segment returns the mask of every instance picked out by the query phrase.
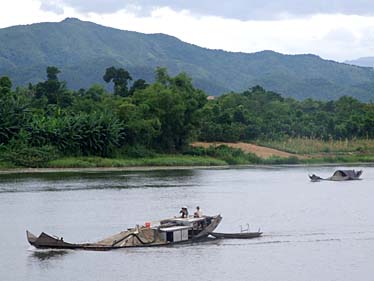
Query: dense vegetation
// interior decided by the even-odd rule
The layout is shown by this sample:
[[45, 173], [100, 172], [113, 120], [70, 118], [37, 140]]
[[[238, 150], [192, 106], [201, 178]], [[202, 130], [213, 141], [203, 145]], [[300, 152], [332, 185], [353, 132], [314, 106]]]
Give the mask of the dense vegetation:
[[252, 141], [257, 139], [278, 140], [287, 137], [303, 137], [327, 140], [331, 139], [374, 138], [374, 104], [363, 103], [351, 97], [344, 96], [336, 101], [325, 102], [308, 99], [300, 101], [290, 98], [284, 98], [277, 93], [266, 91], [259, 85], [249, 90], [239, 93], [230, 93], [217, 98], [206, 105], [203, 110], [200, 140], [207, 141]]
[[[125, 69], [108, 68], [103, 78], [108, 82], [114, 81], [114, 94], [107, 93], [102, 86], [94, 85], [87, 90], [83, 89], [76, 91], [67, 89], [66, 84], [58, 79], [59, 70], [55, 67], [47, 67], [47, 80], [34, 85], [30, 84], [28, 88], [17, 88], [15, 92], [11, 90], [12, 83], [8, 77], [2, 77], [0, 81], [0, 143], [5, 151], [6, 158], [13, 162], [17, 155], [23, 159], [22, 155], [28, 155], [32, 162], [45, 161], [45, 156], [52, 157], [53, 151], [57, 154], [80, 156], [95, 155], [105, 157], [112, 157], [123, 154], [134, 156], [144, 156], [154, 150], [165, 152], [172, 152], [181, 151], [191, 139], [195, 138], [201, 118], [199, 114], [201, 109], [207, 101], [205, 93], [192, 86], [191, 79], [184, 74], [180, 74], [174, 77], [170, 77], [165, 69], [159, 67], [156, 71], [156, 82], [150, 85], [146, 84], [143, 80], [137, 80], [128, 88], [128, 83], [131, 77]], [[109, 79], [110, 74], [115, 77]]]
[[323, 100], [335, 100], [344, 95], [352, 96], [362, 101], [373, 101], [374, 81], [374, 70], [325, 60], [313, 55], [284, 55], [269, 51], [250, 54], [226, 52], [221, 50], [211, 50], [185, 43], [173, 37], [161, 34], [144, 34], [107, 28], [93, 23], [80, 21], [76, 19], [67, 19], [59, 23], [44, 23], [0, 29], [0, 76], [8, 75], [16, 86], [25, 86], [30, 82], [34, 84], [44, 80], [44, 69], [50, 65], [56, 65], [61, 71], [61, 79], [67, 81], [71, 89], [90, 88], [93, 83], [106, 84], [102, 79], [102, 70], [111, 65], [127, 69], [134, 79], [143, 78], [149, 83], [153, 81], [153, 70], [158, 66], [167, 67], [172, 76], [184, 71], [193, 79], [194, 85], [210, 94], [217, 95], [233, 90], [239, 92], [256, 85], [261, 85], [267, 89], [301, 100], [308, 98]]
[[[60, 69], [50, 65], [45, 81], [29, 85], [25, 88], [12, 89], [12, 81], [6, 76], [0, 77], [0, 159], [20, 166], [43, 166], [48, 161], [53, 164], [53, 159], [64, 157], [91, 157], [95, 156], [121, 159], [126, 158], [147, 158], [145, 164], [154, 165], [156, 157], [160, 157], [160, 153], [184, 154], [199, 157], [213, 157], [209, 159], [196, 158], [198, 163], [222, 163], [212, 158], [220, 159], [226, 163], [261, 163], [259, 158], [241, 151], [224, 147], [204, 149], [188, 147], [192, 140], [221, 141], [279, 140], [289, 137], [302, 137], [327, 139], [363, 138], [370, 139], [374, 138], [374, 105], [363, 103], [351, 97], [343, 97], [335, 101], [323, 102], [309, 99], [302, 101], [286, 98], [257, 86], [241, 93], [230, 93], [209, 101], [206, 94], [193, 86], [191, 78], [182, 73], [172, 78], [165, 68], [156, 68], [154, 83], [148, 84], [142, 79], [134, 80], [129, 72], [123, 68], [109, 67], [103, 74], [102, 79], [113, 86], [113, 93], [106, 91], [102, 86], [95, 84], [87, 89], [73, 90], [67, 88], [66, 82], [59, 80]], [[111, 165], [124, 165], [132, 163], [121, 160], [115, 160]], [[70, 161], [68, 158], [59, 164], [69, 166]], [[158, 158], [158, 163], [163, 163], [166, 158]], [[85, 158], [82, 162], [90, 162], [92, 158]], [[180, 161], [169, 157], [168, 162]]]

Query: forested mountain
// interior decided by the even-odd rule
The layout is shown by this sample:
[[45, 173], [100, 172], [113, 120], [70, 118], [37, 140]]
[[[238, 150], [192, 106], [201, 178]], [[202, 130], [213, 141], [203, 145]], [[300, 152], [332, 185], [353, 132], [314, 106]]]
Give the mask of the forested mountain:
[[353, 60], [349, 60], [345, 61], [345, 63], [358, 66], [367, 67], [374, 67], [374, 57], [363, 57]]
[[44, 23], [0, 29], [0, 76], [7, 75], [17, 85], [25, 85], [30, 82], [35, 83], [43, 80], [46, 66], [56, 66], [62, 71], [61, 79], [67, 81], [69, 87], [75, 89], [86, 88], [95, 83], [105, 83], [102, 78], [104, 69], [110, 66], [123, 67], [132, 73], [134, 79], [141, 77], [152, 83], [154, 69], [158, 66], [167, 67], [172, 76], [183, 71], [193, 78], [195, 86], [215, 95], [230, 91], [242, 91], [256, 85], [260, 85], [270, 90], [299, 99], [311, 98], [327, 100], [349, 95], [365, 101], [373, 100], [374, 80], [374, 70], [325, 60], [315, 55], [284, 55], [270, 51], [247, 54], [207, 49], [183, 42], [176, 38], [162, 34], [145, 34], [114, 29], [75, 19], [69, 18], [59, 23]]

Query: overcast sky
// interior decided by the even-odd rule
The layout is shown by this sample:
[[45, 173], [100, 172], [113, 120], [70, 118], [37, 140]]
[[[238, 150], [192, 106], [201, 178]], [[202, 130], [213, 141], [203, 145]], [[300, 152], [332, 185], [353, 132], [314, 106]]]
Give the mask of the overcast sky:
[[324, 58], [341, 61], [367, 56], [374, 56], [374, 0], [234, 0], [229, 1], [207, 0], [24, 0], [2, 0], [0, 12], [0, 28], [22, 24], [27, 24], [46, 21], [60, 21], [67, 17], [74, 17], [121, 29], [137, 31], [147, 33], [164, 33], [175, 36], [184, 41], [208, 48], [232, 51], [254, 52], [264, 50], [272, 50], [287, 54], [314, 53]]

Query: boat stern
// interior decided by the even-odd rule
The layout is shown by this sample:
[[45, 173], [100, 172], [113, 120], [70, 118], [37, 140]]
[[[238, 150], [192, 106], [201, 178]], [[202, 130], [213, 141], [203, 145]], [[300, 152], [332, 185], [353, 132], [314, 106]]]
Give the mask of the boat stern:
[[218, 215], [210, 217], [205, 218], [211, 220], [209, 224], [198, 234], [193, 238], [195, 239], [199, 239], [205, 237], [206, 237], [212, 232], [216, 229], [222, 220], [222, 217], [219, 213]]
[[26, 234], [28, 242], [32, 245], [34, 245], [34, 244], [37, 239], [37, 237], [33, 234], [27, 230], [26, 229]]

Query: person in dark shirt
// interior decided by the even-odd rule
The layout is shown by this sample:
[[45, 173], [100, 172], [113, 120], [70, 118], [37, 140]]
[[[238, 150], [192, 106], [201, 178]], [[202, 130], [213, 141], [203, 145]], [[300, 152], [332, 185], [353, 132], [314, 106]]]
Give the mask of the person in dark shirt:
[[180, 211], [181, 217], [182, 218], [188, 218], [188, 210], [186, 206], [183, 206]]

